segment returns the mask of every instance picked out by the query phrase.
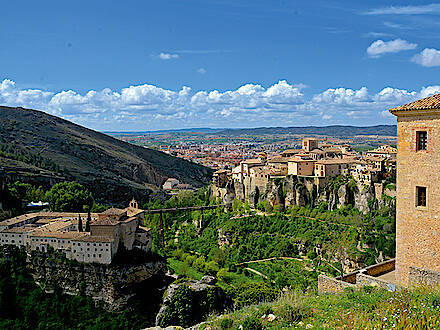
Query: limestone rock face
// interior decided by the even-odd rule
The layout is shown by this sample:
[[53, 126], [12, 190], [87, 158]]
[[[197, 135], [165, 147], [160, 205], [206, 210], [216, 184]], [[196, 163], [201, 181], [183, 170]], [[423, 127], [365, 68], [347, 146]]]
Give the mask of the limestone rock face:
[[132, 286], [163, 272], [166, 266], [164, 261], [153, 261], [136, 265], [111, 265], [70, 263], [54, 258], [49, 258], [43, 253], [33, 253], [29, 258], [28, 267], [35, 280], [36, 284], [43, 288], [46, 292], [52, 292], [55, 286], [60, 287], [65, 294], [73, 295], [84, 294], [92, 298], [106, 309], [110, 311], [117, 311], [129, 308], [128, 301], [135, 293]]
[[368, 202], [374, 198], [375, 197], [374, 192], [371, 186], [358, 185], [358, 189], [357, 190], [354, 194], [354, 207], [359, 209], [361, 212], [366, 213], [369, 211], [369, 207]]
[[367, 186], [360, 184], [355, 185], [351, 187], [346, 183], [335, 188], [327, 181], [323, 181], [318, 184], [313, 177], [299, 177], [291, 175], [284, 178], [268, 180], [266, 186], [258, 185], [250, 181], [243, 185], [237, 181], [228, 183], [227, 188], [227, 193], [223, 200], [230, 203], [235, 198], [244, 201], [246, 200], [253, 206], [264, 200], [268, 200], [273, 206], [277, 205], [288, 206], [304, 206], [309, 204], [313, 201], [316, 205], [322, 202], [328, 202], [328, 210], [333, 210], [350, 204], [364, 213], [369, 212], [369, 207], [368, 202], [375, 198], [379, 200], [379, 206], [383, 205], [382, 196], [382, 192], [389, 197], [394, 197], [395, 191], [379, 189], [376, 186], [384, 184], [377, 184], [374, 186]]
[[190, 280], [184, 282], [172, 284], [168, 287], [164, 298], [162, 307], [156, 317], [156, 325], [164, 327], [178, 324], [182, 326], [187, 327], [194, 325], [202, 321], [212, 312], [221, 312], [232, 306], [232, 301], [229, 299], [221, 288], [215, 285], [216, 279], [211, 276], [204, 276], [200, 281]]

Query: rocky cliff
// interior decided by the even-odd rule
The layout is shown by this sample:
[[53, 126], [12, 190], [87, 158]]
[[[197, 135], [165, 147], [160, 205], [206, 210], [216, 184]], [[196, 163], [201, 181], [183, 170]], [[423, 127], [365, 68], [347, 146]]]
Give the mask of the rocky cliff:
[[270, 179], [264, 184], [256, 184], [250, 180], [242, 184], [238, 182], [229, 182], [226, 188], [227, 192], [224, 198], [224, 202], [231, 202], [235, 197], [243, 201], [247, 201], [254, 206], [259, 202], [267, 199], [272, 205], [293, 206], [304, 206], [312, 203], [316, 205], [321, 203], [326, 202], [330, 211], [347, 205], [351, 205], [364, 213], [368, 212], [375, 201], [379, 207], [384, 204], [384, 196], [394, 197], [394, 190], [384, 187], [384, 183], [377, 183], [373, 185], [365, 185], [357, 183], [347, 177], [341, 177], [337, 180], [335, 179], [317, 182], [315, 178], [307, 177], [288, 176], [284, 178]]
[[228, 298], [221, 288], [215, 285], [216, 279], [211, 276], [205, 276], [199, 281], [189, 279], [179, 283], [171, 284], [168, 288], [164, 297], [163, 304], [156, 318], [156, 325], [161, 326], [168, 326], [178, 324], [185, 326], [190, 326], [202, 321], [211, 313], [216, 312], [222, 312], [227, 308], [232, 307], [232, 301]]
[[130, 308], [129, 299], [136, 295], [135, 286], [140, 283], [151, 278], [155, 275], [161, 274], [165, 269], [165, 262], [161, 260], [153, 260], [141, 264], [133, 265], [113, 265], [91, 264], [84, 264], [65, 259], [64, 257], [55, 253], [46, 253], [34, 251], [28, 256], [28, 269], [34, 278], [35, 282], [47, 292], [52, 292], [59, 287], [65, 293], [71, 295], [83, 294], [93, 298], [95, 302], [110, 311], [118, 311]]

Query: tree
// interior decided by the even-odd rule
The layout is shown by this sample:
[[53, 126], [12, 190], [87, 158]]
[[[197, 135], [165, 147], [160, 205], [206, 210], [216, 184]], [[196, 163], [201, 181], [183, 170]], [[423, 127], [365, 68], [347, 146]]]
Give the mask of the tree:
[[86, 222], [85, 229], [86, 232], [90, 232], [90, 228], [91, 216], [90, 211], [89, 209], [87, 218]]
[[354, 253], [356, 249], [356, 239], [349, 230], [345, 231], [335, 232], [331, 235], [331, 240], [326, 246], [326, 248], [332, 256], [332, 257], [338, 261], [340, 268], [340, 276], [342, 277], [344, 274], [343, 269], [344, 261], [350, 257]]
[[84, 187], [80, 184], [76, 182], [64, 182], [54, 185], [46, 194], [46, 199], [49, 204], [49, 206], [52, 211], [70, 212], [79, 212], [83, 211], [86, 206], [90, 209], [93, 204], [93, 198], [91, 193]]
[[83, 232], [82, 220], [80, 214], [78, 214], [78, 230], [79, 232]]

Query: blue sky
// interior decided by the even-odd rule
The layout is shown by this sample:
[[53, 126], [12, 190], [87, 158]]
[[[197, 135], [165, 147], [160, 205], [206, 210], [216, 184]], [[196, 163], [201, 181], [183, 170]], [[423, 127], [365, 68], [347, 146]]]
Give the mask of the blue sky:
[[385, 3], [381, 1], [287, 1], [272, 0], [234, 1], [230, 0], [94, 1], [17, 1], [2, 2], [2, 19], [0, 23], [0, 104], [40, 109], [97, 130], [146, 130], [197, 127], [234, 127], [291, 126], [341, 124], [366, 125], [395, 123], [395, 119], [385, 111], [390, 107], [440, 92], [440, 5], [427, 0]]

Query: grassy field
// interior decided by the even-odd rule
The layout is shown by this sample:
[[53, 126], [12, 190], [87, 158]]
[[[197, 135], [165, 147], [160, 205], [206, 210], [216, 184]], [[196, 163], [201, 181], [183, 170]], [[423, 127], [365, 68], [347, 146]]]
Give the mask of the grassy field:
[[257, 305], [249, 306], [237, 311], [217, 317], [213, 315], [201, 329], [338, 329], [440, 329], [440, 291], [432, 291], [425, 289], [418, 289], [393, 293], [370, 287], [366, 287], [358, 292], [350, 291], [337, 295], [303, 295], [299, 293], [291, 292], [284, 293], [279, 299], [271, 303], [261, 303]]

